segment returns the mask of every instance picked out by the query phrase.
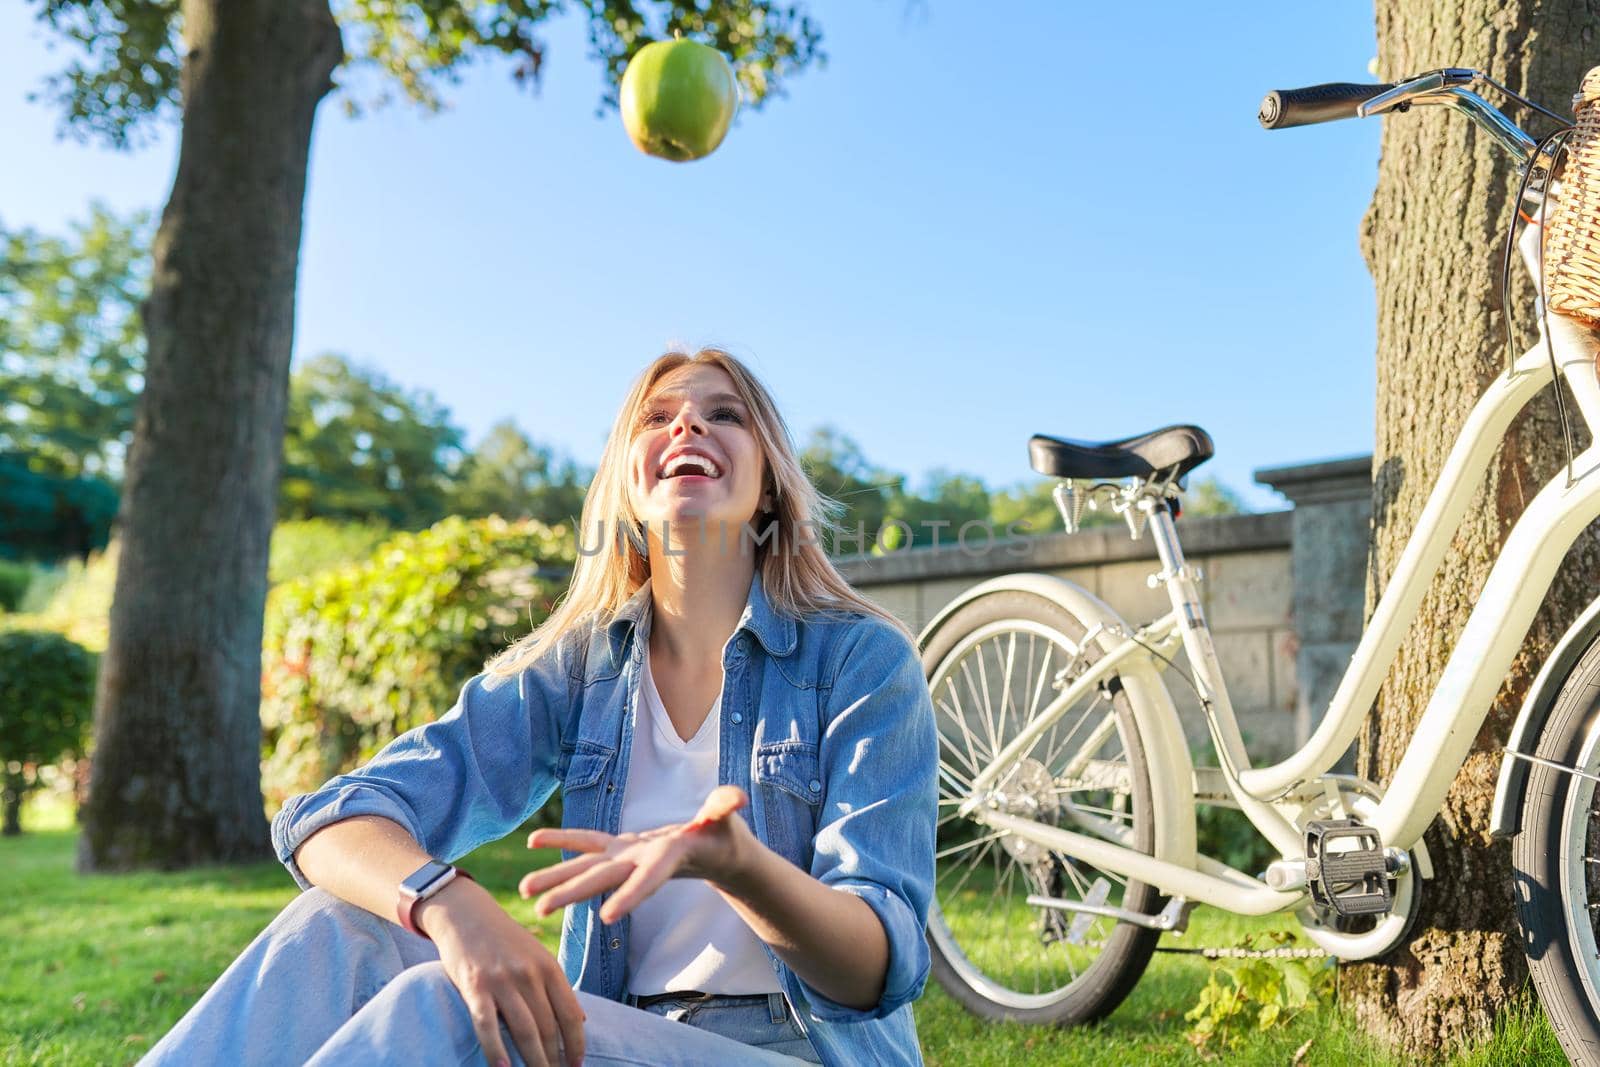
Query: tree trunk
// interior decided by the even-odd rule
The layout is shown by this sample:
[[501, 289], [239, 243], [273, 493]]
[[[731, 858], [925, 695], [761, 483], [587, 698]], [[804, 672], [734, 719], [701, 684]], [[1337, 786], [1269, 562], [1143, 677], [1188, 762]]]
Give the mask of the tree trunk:
[[284, 429], [304, 195], [313, 117], [343, 50], [327, 0], [184, 0], [183, 128], [175, 183], [156, 238], [151, 294], [143, 310], [149, 352], [118, 519], [121, 544], [109, 635], [97, 686], [92, 774], [78, 856], [79, 870], [162, 869], [271, 856], [260, 788], [259, 674], [268, 558]]
[[[1367, 612], [1393, 570], [1468, 411], [1506, 361], [1498, 266], [1519, 178], [1510, 160], [1464, 117], [1432, 108], [1385, 118], [1378, 185], [1363, 227], [1363, 250], [1374, 277], [1378, 301], [1378, 357], [1372, 574]], [[1421, 913], [1409, 943], [1378, 962], [1345, 967], [1341, 993], [1367, 1029], [1409, 1053], [1437, 1055], [1488, 1027], [1496, 1009], [1526, 976], [1526, 964], [1516, 932], [1508, 844], [1491, 842], [1488, 826], [1501, 749], [1529, 683], [1555, 640], [1593, 594], [1591, 577], [1600, 559], [1594, 539], [1586, 536], [1570, 553], [1427, 837], [1436, 877], [1422, 884]], [[1506, 536], [1527, 502], [1566, 462], [1553, 396], [1547, 390], [1516, 421], [1461, 527], [1383, 689], [1359, 749], [1361, 774], [1388, 783]], [[1600, 19], [1587, 5], [1569, 0], [1398, 0], [1377, 5], [1378, 71], [1385, 82], [1445, 66], [1475, 67], [1562, 114], [1584, 73], [1600, 57], [1590, 45]], [[1533, 292], [1517, 263], [1511, 297], [1520, 355], [1534, 341]], [[1537, 136], [1554, 125], [1519, 108], [1512, 116]]]
[[26, 793], [26, 784], [21, 774], [9, 772], [0, 767], [0, 809], [4, 810], [0, 823], [0, 836], [17, 836], [22, 833], [20, 822], [20, 809]]

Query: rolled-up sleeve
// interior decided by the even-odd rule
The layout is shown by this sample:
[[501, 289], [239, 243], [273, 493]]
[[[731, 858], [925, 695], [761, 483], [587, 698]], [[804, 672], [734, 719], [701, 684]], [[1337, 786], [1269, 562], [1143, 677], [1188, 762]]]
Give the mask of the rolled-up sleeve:
[[452, 863], [481, 845], [511, 833], [547, 801], [556, 788], [561, 726], [568, 714], [575, 686], [569, 673], [574, 646], [570, 633], [514, 678], [493, 678], [485, 672], [466, 681], [455, 704], [442, 717], [397, 736], [364, 766], [330, 779], [316, 791], [290, 797], [270, 823], [275, 853], [302, 890], [312, 887], [295, 860], [294, 853], [309, 836], [327, 825], [359, 815], [381, 815], [405, 827], [431, 857]]
[[825, 790], [811, 873], [826, 885], [857, 895], [871, 907], [886, 931], [889, 957], [883, 992], [876, 1006], [865, 1010], [843, 1005], [803, 982], [814, 1015], [833, 1022], [881, 1018], [920, 996], [931, 967], [925, 932], [934, 874], [938, 747], [932, 701], [915, 647], [883, 620], [869, 619], [856, 626], [827, 697], [827, 722], [819, 752]]

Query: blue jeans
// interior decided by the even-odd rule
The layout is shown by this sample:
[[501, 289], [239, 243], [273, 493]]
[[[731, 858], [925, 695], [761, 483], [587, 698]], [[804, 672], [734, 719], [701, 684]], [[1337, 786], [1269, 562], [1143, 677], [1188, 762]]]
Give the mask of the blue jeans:
[[[141, 1061], [141, 1065], [340, 1065], [420, 1064], [487, 1065], [466, 1004], [444, 970], [435, 943], [314, 886], [285, 907]], [[687, 1005], [664, 1000], [642, 1009], [579, 991], [577, 997], [585, 1014], [586, 1065], [639, 1065], [792, 1064], [821, 1061], [787, 1011], [765, 998], [734, 998]], [[526, 1067], [503, 1020], [500, 1033], [513, 1067]]]

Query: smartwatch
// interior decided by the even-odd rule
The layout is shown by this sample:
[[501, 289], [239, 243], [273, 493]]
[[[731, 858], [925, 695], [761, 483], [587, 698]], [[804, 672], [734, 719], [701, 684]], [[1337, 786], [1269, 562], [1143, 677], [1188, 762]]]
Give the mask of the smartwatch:
[[415, 925], [412, 913], [418, 904], [438, 893], [458, 875], [476, 881], [466, 870], [434, 860], [430, 860], [403, 880], [400, 886], [396, 909], [399, 923], [407, 930], [426, 938], [427, 934]]

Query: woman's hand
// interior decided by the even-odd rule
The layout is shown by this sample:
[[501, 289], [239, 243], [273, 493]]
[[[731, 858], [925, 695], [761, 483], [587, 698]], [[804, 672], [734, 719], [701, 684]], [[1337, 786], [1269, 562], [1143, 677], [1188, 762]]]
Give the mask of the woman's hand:
[[529, 848], [560, 847], [586, 854], [526, 875], [518, 885], [524, 899], [542, 892], [535, 909], [542, 917], [562, 906], [616, 889], [599, 911], [602, 922], [615, 923], [672, 877], [698, 878], [728, 887], [746, 868], [753, 850], [762, 847], [743, 819], [733, 815], [748, 803], [748, 796], [737, 786], [721, 785], [711, 792], [693, 820], [640, 833], [611, 834], [583, 829], [539, 829], [529, 836]]
[[438, 947], [444, 969], [467, 1003], [485, 1057], [491, 1065], [509, 1061], [500, 1036], [499, 1018], [503, 1017], [527, 1067], [561, 1067], [559, 1035], [568, 1067], [577, 1067], [584, 1053], [584, 1013], [558, 962], [534, 935], [504, 911], [489, 892], [470, 880], [459, 878], [420, 905], [414, 918]]

